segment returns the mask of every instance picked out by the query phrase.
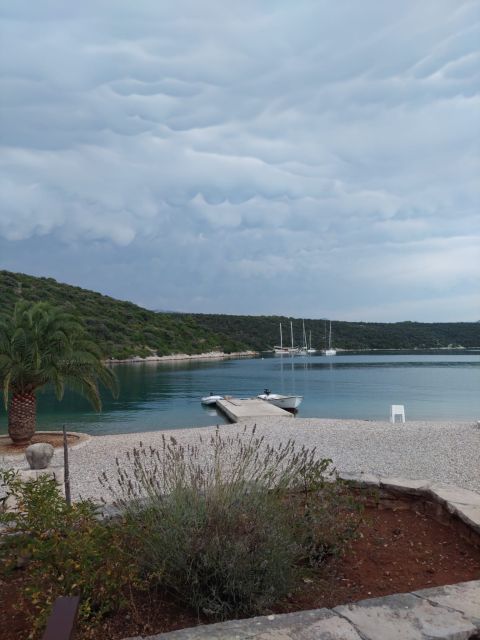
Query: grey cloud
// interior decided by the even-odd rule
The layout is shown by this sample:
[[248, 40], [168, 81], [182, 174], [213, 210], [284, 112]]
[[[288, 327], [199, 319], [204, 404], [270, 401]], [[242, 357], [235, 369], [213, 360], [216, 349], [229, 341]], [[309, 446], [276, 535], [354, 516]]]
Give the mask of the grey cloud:
[[[320, 313], [311, 298], [335, 300], [328, 312], [350, 314], [343, 298], [351, 298], [351, 309], [363, 310], [361, 295], [371, 303], [371, 318], [396, 313], [396, 306], [388, 303], [389, 287], [378, 282], [379, 271], [412, 303], [412, 313], [429, 316], [429, 299], [443, 286], [447, 300], [454, 286], [466, 302], [480, 272], [475, 245], [480, 237], [478, 173], [479, 93], [478, 71], [480, 22], [475, 2], [451, 0], [393, 3], [369, 1], [227, 4], [217, 0], [170, 3], [114, 1], [69, 3], [19, 1], [3, 8], [2, 37], [4, 55], [0, 56], [2, 206], [0, 210], [0, 235], [5, 265], [17, 266], [34, 239], [47, 272], [60, 277], [64, 270], [46, 258], [39, 245], [52, 245], [63, 261], [63, 247], [82, 247], [96, 266], [97, 288], [121, 295], [110, 275], [114, 264], [124, 276], [125, 296], [147, 304], [148, 295], [137, 282], [159, 270], [168, 273], [148, 306], [186, 309], [196, 302], [202, 310], [273, 311]], [[249, 292], [237, 308], [230, 292], [236, 285]], [[289, 302], [282, 299], [282, 283], [297, 292]], [[438, 264], [456, 263], [448, 279]], [[464, 312], [475, 320], [480, 314], [473, 306]], [[91, 277], [82, 270], [82, 280], [91, 285]]]

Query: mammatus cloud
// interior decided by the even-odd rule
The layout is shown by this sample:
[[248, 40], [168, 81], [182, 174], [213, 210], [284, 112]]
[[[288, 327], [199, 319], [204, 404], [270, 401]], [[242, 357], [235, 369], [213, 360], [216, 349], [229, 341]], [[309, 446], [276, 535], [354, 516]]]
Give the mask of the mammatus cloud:
[[72, 4], [39, 1], [33, 5], [23, 0], [3, 8], [0, 66], [2, 140], [1, 157], [0, 257], [4, 267], [57, 277], [157, 308], [254, 313], [286, 313], [356, 319], [480, 319], [480, 200], [478, 138], [480, 131], [480, 14], [476, 1], [432, 0], [389, 3], [370, 1], [226, 4], [219, 1], [163, 3], [145, 0], [132, 4], [110, 0]]

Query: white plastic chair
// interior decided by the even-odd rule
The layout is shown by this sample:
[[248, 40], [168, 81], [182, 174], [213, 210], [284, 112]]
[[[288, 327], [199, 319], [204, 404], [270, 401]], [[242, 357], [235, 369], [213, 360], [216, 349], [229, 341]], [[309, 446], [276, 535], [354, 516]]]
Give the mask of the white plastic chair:
[[391, 405], [391, 411], [390, 422], [394, 425], [396, 416], [400, 416], [401, 419], [404, 424], [405, 422], [405, 412], [404, 405]]

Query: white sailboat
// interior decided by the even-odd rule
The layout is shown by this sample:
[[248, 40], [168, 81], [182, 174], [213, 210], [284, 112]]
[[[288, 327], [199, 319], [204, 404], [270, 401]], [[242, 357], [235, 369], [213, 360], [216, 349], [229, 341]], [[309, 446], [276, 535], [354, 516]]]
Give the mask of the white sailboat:
[[302, 335], [303, 343], [302, 347], [298, 350], [298, 355], [306, 356], [308, 353], [308, 347], [306, 338], [305, 325], [304, 320], [302, 320]]
[[[326, 356], [334, 356], [338, 353], [337, 352], [332, 346], [332, 324], [330, 320], [329, 329], [329, 334], [328, 347], [322, 353]], [[325, 334], [325, 338], [326, 340], [326, 336]]]
[[309, 346], [307, 350], [307, 353], [312, 354], [312, 353], [316, 353], [317, 350], [313, 348], [312, 347], [312, 338], [311, 331], [310, 329], [309, 336]]
[[298, 349], [294, 347], [293, 340], [293, 326], [291, 321], [290, 325], [291, 329], [291, 347], [283, 346], [283, 340], [282, 325], [280, 322], [280, 345], [274, 346], [274, 353], [278, 355], [282, 355], [287, 354], [287, 355], [296, 354], [298, 351]]
[[283, 346], [283, 340], [282, 325], [280, 322], [280, 345], [275, 345], [274, 348], [274, 353], [276, 354], [280, 354], [280, 355], [288, 352], [287, 348]]

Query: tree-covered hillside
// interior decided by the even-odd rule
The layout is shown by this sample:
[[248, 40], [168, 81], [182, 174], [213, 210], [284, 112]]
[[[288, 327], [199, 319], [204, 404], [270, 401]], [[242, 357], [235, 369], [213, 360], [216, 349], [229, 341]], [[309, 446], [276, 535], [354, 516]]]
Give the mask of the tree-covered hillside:
[[132, 303], [120, 301], [104, 295], [77, 287], [59, 283], [51, 278], [39, 278], [23, 274], [0, 271], [0, 313], [10, 313], [16, 301], [22, 299], [29, 301], [47, 301], [55, 305], [61, 306], [76, 314], [83, 319], [93, 339], [99, 344], [105, 357], [126, 358], [131, 356], [164, 355], [175, 353], [184, 353], [193, 354], [218, 350], [229, 352], [246, 349], [245, 345], [200, 325], [188, 315], [159, 314], [142, 308]]
[[[100, 346], [105, 357], [125, 358], [130, 356], [163, 355], [178, 353], [193, 354], [217, 350], [228, 352], [252, 349], [259, 351], [270, 349], [279, 342], [279, 322], [283, 325], [284, 344], [290, 344], [290, 320], [293, 321], [295, 345], [302, 341], [302, 320], [275, 316], [241, 316], [218, 314], [198, 314], [158, 313], [144, 309], [130, 302], [124, 302], [81, 288], [59, 283], [51, 278], [40, 278], [0, 270], [0, 312], [9, 313], [18, 299], [33, 301], [44, 300], [69, 309], [84, 320], [91, 335]], [[332, 321], [333, 345], [340, 349], [423, 349], [453, 346], [480, 347], [480, 323], [420, 323], [414, 322], [378, 323]], [[325, 346], [325, 320], [305, 319], [305, 327], [308, 338], [311, 330], [313, 347], [320, 349]]]
[[[333, 346], [340, 349], [421, 349], [453, 347], [480, 347], [480, 322], [466, 323], [421, 323], [415, 322], [379, 323], [332, 321]], [[297, 347], [302, 341], [302, 320], [287, 317], [269, 316], [236, 316], [212, 314], [192, 314], [192, 318], [206, 329], [218, 331], [248, 345], [251, 349], [262, 350], [271, 349], [274, 345], [279, 344], [279, 324], [282, 323], [284, 344], [290, 345], [290, 321], [293, 321], [294, 342]], [[325, 335], [328, 325], [324, 320], [304, 319], [308, 343], [311, 330], [313, 348], [321, 349], [325, 347]]]

